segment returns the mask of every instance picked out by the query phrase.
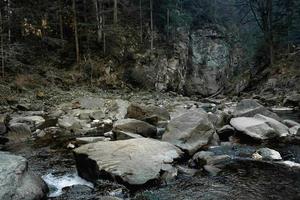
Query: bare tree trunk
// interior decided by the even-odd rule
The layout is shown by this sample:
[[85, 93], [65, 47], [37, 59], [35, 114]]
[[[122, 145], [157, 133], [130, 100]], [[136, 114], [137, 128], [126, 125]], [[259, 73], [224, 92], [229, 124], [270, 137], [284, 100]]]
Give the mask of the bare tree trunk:
[[11, 42], [11, 0], [7, 0], [7, 12], [8, 26], [8, 41], [10, 45]]
[[63, 16], [62, 11], [63, 13], [63, 7], [62, 0], [59, 0], [59, 19], [60, 33], [60, 38], [63, 42], [64, 38], [64, 37], [63, 22]]
[[4, 70], [5, 66], [4, 51], [4, 46], [3, 31], [3, 24], [2, 13], [0, 10], [0, 24], [1, 22], [0, 26], [1, 42], [1, 64], [2, 74], [2, 78], [4, 78], [5, 74]]
[[154, 37], [153, 32], [153, 2], [154, 1], [150, 0], [150, 21], [151, 19], [150, 26], [151, 32], [150, 47], [152, 53], [153, 50], [153, 42], [154, 38], [152, 37]]
[[142, 45], [143, 42], [143, 23], [142, 8], [142, 0], [140, 0], [139, 6], [140, 14], [140, 41]]
[[169, 41], [170, 35], [170, 11], [168, 7], [167, 12], [167, 38]]
[[95, 8], [95, 12], [97, 23], [97, 42], [100, 43], [101, 43], [102, 39], [103, 32], [102, 17], [100, 13], [101, 11], [102, 13], [102, 3], [98, 0], [94, 0]]
[[[103, 32], [103, 53], [106, 54], [106, 34], [107, 33]], [[105, 17], [103, 13], [102, 17], [103, 23], [103, 28], [105, 25]]]
[[118, 0], [114, 0], [114, 15], [113, 19], [114, 25], [116, 25], [118, 21]]
[[273, 35], [273, 17], [272, 19], [273, 11], [273, 4], [272, 0], [268, 0], [268, 30], [269, 46], [270, 58], [270, 62], [271, 68], [274, 64], [274, 59], [275, 61], [274, 54], [274, 43], [273, 38], [274, 40]]
[[79, 46], [78, 31], [77, 23], [76, 8], [76, 3], [75, 1], [77, 0], [73, 0], [72, 3], [73, 15], [74, 31], [75, 39], [76, 51], [76, 55], [77, 63], [81, 62], [80, 61], [80, 51]]

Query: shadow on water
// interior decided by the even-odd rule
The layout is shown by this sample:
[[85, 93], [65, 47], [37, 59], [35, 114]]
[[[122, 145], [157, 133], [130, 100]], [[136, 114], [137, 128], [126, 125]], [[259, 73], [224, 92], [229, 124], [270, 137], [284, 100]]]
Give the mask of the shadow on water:
[[219, 175], [214, 177], [208, 176], [181, 177], [172, 184], [153, 190], [146, 191], [138, 195], [137, 199], [161, 200], [180, 199], [199, 200], [197, 199], [206, 200], [264, 200], [268, 199], [273, 200], [293, 200], [300, 199], [300, 192], [299, 188], [300, 180], [300, 171], [295, 171], [281, 166], [244, 160], [240, 160], [229, 166]]

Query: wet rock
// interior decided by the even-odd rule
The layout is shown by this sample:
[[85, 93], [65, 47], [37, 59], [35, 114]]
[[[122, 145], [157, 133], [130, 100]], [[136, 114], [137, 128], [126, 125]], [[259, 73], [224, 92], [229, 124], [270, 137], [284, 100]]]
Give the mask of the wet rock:
[[289, 135], [289, 128], [280, 122], [272, 118], [268, 117], [258, 114], [253, 117], [255, 118], [263, 121], [267, 124], [272, 128], [273, 128], [279, 137], [285, 137]]
[[275, 161], [282, 160], [282, 158], [279, 152], [276, 151], [272, 149], [268, 148], [260, 148], [260, 150], [259, 148], [255, 154], [253, 154], [253, 158], [260, 160], [260, 159], [263, 160], [268, 160], [273, 161], [273, 160]]
[[45, 119], [43, 117], [39, 116], [21, 116], [17, 115], [19, 116], [12, 116], [12, 118], [9, 123], [10, 128], [13, 124], [23, 123], [28, 125], [32, 131], [36, 130], [36, 129], [44, 123], [45, 123]]
[[221, 128], [217, 130], [217, 132], [221, 141], [229, 141], [229, 137], [233, 135], [234, 135], [235, 131], [235, 130], [232, 126], [228, 125], [226, 125]]
[[238, 103], [235, 110], [233, 114], [235, 118], [236, 117], [253, 117], [257, 114], [259, 114], [273, 118], [279, 121], [281, 120], [279, 116], [276, 114], [270, 111], [266, 108], [260, 104], [256, 101], [252, 99], [244, 99]]
[[238, 157], [244, 158], [248, 158], [252, 156], [252, 154], [256, 152], [257, 148], [255, 146], [251, 146], [238, 144], [226, 143], [222, 143], [221, 146], [210, 147], [208, 150], [216, 155], [227, 155], [233, 158]]
[[32, 134], [30, 133], [32, 133], [30, 128], [29, 125], [28, 125], [24, 123], [13, 123], [9, 125], [10, 133], [9, 131], [8, 137], [13, 141], [21, 141], [25, 140], [29, 138], [31, 138]]
[[189, 166], [198, 168], [201, 167], [202, 167], [207, 164], [207, 160], [211, 158], [215, 155], [213, 152], [207, 151], [201, 151], [197, 153], [196, 153], [189, 162]]
[[104, 118], [105, 116], [105, 115], [102, 110], [85, 110], [77, 109], [72, 111], [72, 115], [77, 117], [81, 120], [100, 120]]
[[187, 168], [189, 167], [183, 166], [178, 166], [180, 165], [176, 166], [177, 169], [179, 174], [183, 174], [189, 176], [194, 176], [198, 171], [197, 169]]
[[113, 132], [117, 134], [119, 133], [117, 132], [127, 132], [131, 133], [138, 134], [145, 137], [151, 137], [153, 138], [157, 136], [157, 130], [154, 126], [143, 121], [138, 120], [134, 119], [121, 119], [123, 120], [118, 120], [113, 126]]
[[194, 111], [189, 113], [186, 113], [176, 118], [171, 120], [167, 127], [166, 133], [162, 136], [162, 140], [169, 142], [177, 146], [192, 155], [198, 150], [202, 147], [208, 144], [210, 139], [214, 136], [215, 130], [212, 123], [209, 121], [207, 113], [203, 111]]
[[76, 138], [76, 142], [79, 144], [86, 144], [93, 143], [101, 141], [109, 141], [110, 139], [111, 138], [101, 137], [79, 137], [81, 138]]
[[212, 165], [206, 165], [204, 166], [203, 167], [206, 172], [207, 172], [212, 176], [217, 176], [222, 170], [219, 168]]
[[83, 128], [82, 127], [82, 126], [80, 122], [81, 121], [76, 118], [72, 116], [71, 116], [66, 115], [58, 119], [58, 126], [65, 129], [70, 130], [74, 130]]
[[300, 124], [299, 123], [292, 120], [283, 120], [283, 123], [290, 128], [296, 126], [300, 126]]
[[291, 95], [285, 98], [283, 104], [285, 106], [289, 106], [296, 107], [300, 106], [300, 94], [294, 94], [292, 95]]
[[118, 140], [124, 140], [138, 138], [143, 138], [141, 135], [128, 132], [119, 131], [115, 133], [115, 139]]
[[271, 127], [263, 120], [258, 119], [254, 118], [246, 117], [237, 117], [239, 118], [235, 118], [231, 119], [230, 123], [236, 130], [241, 132], [251, 137], [252, 138], [259, 140], [264, 140], [272, 138], [279, 136], [278, 135], [275, 130]]
[[28, 169], [28, 164], [26, 159], [22, 157], [3, 152], [0, 152], [0, 183], [1, 187], [0, 192], [0, 199], [7, 200], [33, 200], [46, 198], [46, 196], [48, 189], [45, 183], [38, 177], [33, 174]]
[[299, 126], [295, 126], [289, 129], [290, 134], [293, 135], [300, 136], [300, 124]]
[[165, 170], [167, 172], [172, 172], [172, 164], [174, 160], [179, 158], [183, 154], [180, 149], [169, 143], [146, 138], [136, 139], [107, 142], [100, 142], [84, 145], [74, 150], [75, 154], [77, 168], [80, 176], [88, 180], [93, 181], [101, 177], [104, 178], [108, 175], [118, 181], [127, 183], [131, 185], [142, 185], [154, 180], [160, 179], [163, 175]]
[[131, 104], [128, 108], [126, 117], [143, 121], [147, 122], [154, 125], [157, 125], [159, 121], [166, 121], [170, 120], [170, 113], [164, 108], [156, 106], [150, 105], [146, 106], [146, 105], [135, 104]]
[[229, 123], [231, 117], [232, 116], [227, 113], [223, 111], [218, 110], [214, 113], [209, 113], [208, 115], [210, 120], [213, 124], [215, 127], [220, 128]]

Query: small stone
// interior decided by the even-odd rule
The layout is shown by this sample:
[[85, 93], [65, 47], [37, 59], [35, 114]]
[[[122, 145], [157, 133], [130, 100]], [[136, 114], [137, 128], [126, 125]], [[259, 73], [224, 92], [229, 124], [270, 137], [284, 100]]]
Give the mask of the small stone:
[[263, 161], [264, 160], [269, 160], [271, 161], [276, 160], [274, 161], [278, 160], [282, 160], [282, 158], [279, 152], [276, 151], [272, 149], [268, 148], [262, 148], [258, 150], [257, 151], [256, 153], [260, 155]]
[[67, 146], [68, 149], [75, 149], [75, 145], [71, 143], [70, 142]]

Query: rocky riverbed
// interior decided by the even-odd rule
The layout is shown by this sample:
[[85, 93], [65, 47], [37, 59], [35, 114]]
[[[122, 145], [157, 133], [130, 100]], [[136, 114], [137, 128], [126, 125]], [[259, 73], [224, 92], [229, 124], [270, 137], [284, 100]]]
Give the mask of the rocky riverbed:
[[[88, 199], [292, 199], [300, 199], [300, 192], [297, 186], [300, 182], [300, 119], [298, 111], [290, 109], [286, 111], [265, 107], [262, 102], [252, 99], [240, 99], [233, 101], [225, 97], [214, 99], [205, 99], [189, 98], [168, 93], [109, 91], [89, 91], [79, 89], [61, 93], [33, 96], [31, 93], [1, 106], [0, 129], [0, 147], [1, 151], [0, 180], [12, 180], [1, 185], [0, 199]], [[35, 188], [27, 188], [28, 184], [35, 184]]]

